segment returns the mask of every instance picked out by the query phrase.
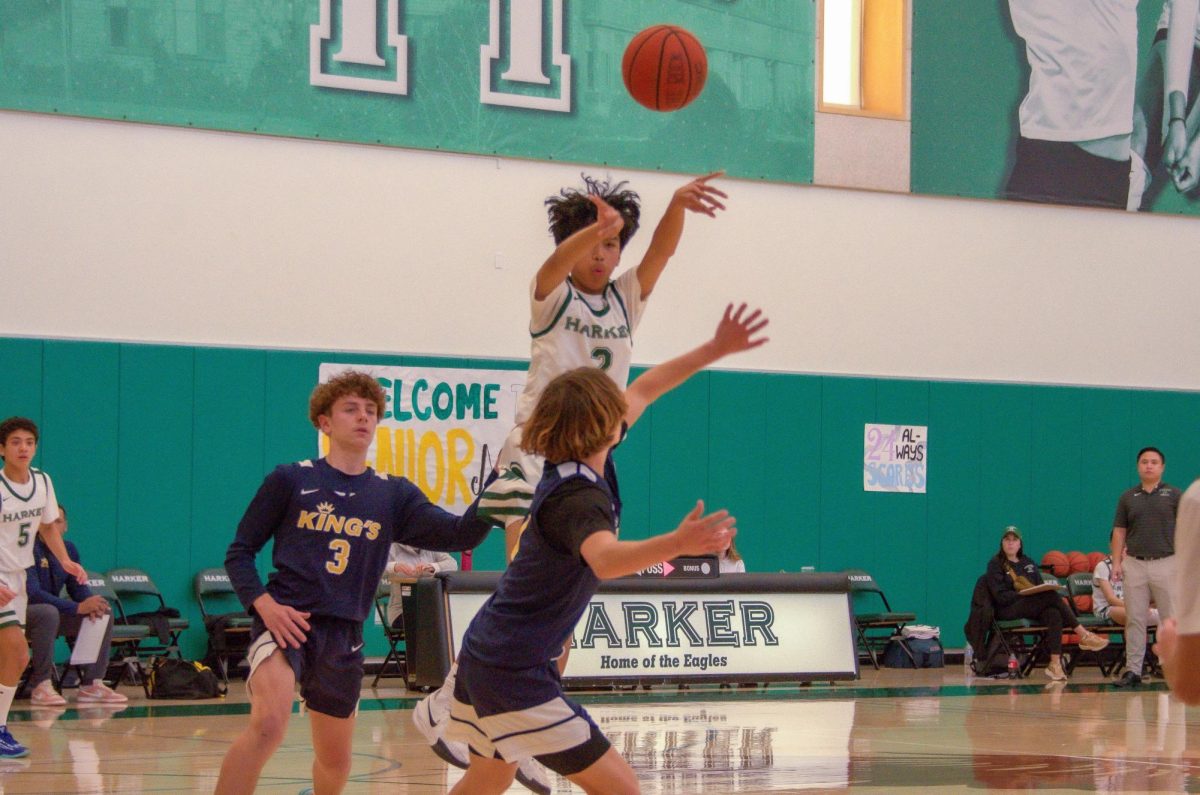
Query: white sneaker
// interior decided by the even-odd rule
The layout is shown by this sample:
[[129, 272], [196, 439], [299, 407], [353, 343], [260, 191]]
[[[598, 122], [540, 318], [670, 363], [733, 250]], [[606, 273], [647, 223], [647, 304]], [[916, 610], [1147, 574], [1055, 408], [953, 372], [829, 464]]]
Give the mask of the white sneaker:
[[91, 683], [80, 687], [76, 697], [77, 702], [84, 703], [123, 704], [128, 703], [128, 697], [108, 687], [102, 681], [96, 680]]
[[530, 758], [520, 762], [516, 775], [517, 781], [530, 790], [541, 795], [551, 795], [552, 791], [550, 775], [548, 769], [535, 759]]
[[465, 742], [445, 741], [442, 736], [449, 713], [447, 702], [450, 698], [444, 687], [427, 696], [418, 703], [413, 712], [413, 722], [435, 754], [445, 762], [461, 769], [467, 769], [470, 763], [469, 750]]
[[66, 704], [67, 700], [54, 690], [51, 680], [47, 679], [38, 684], [32, 691], [30, 695], [30, 700], [32, 705], [41, 707], [46, 706], [61, 706]]

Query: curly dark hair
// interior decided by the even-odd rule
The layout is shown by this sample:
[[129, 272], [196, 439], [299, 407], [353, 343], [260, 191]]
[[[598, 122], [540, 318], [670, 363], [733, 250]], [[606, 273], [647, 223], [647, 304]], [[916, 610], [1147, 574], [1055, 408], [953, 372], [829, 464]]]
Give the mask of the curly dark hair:
[[613, 184], [583, 174], [584, 189], [566, 188], [546, 199], [545, 204], [548, 208], [549, 228], [557, 245], [579, 230], [596, 221], [596, 207], [588, 200], [588, 195], [596, 195], [603, 199], [621, 215], [625, 223], [619, 235], [620, 246], [622, 250], [638, 229], [640, 218], [640, 200], [638, 194], [625, 188], [628, 183], [624, 181]]

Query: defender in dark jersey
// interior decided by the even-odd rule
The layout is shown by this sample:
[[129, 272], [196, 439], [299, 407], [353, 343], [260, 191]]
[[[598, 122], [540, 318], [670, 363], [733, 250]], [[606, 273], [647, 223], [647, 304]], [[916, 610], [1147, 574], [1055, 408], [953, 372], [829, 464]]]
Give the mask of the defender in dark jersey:
[[469, 743], [472, 753], [470, 766], [453, 793], [499, 793], [510, 787], [520, 762], [531, 757], [590, 792], [637, 792], [637, 776], [582, 708], [564, 696], [555, 661], [602, 579], [621, 577], [678, 555], [718, 553], [727, 547], [736, 531], [734, 519], [724, 510], [705, 515], [700, 501], [674, 531], [640, 541], [618, 541], [620, 499], [611, 452], [649, 404], [705, 366], [726, 355], [762, 345], [766, 338], [752, 338], [768, 322], [756, 311], [743, 318], [745, 304], [735, 312], [729, 306], [711, 341], [638, 377], [624, 395], [603, 371], [587, 367], [566, 372], [548, 383], [523, 431], [523, 444], [529, 452], [544, 456], [547, 462], [533, 501], [521, 549], [466, 631], [459, 655], [446, 739]]
[[[262, 768], [283, 739], [292, 708], [296, 683], [309, 710], [314, 752], [313, 777], [316, 794], [340, 793], [349, 775], [352, 731], [363, 673], [362, 630], [393, 541], [428, 549], [454, 552], [475, 547], [483, 540], [493, 523], [477, 515], [474, 503], [461, 518], [433, 505], [416, 486], [404, 479], [377, 473], [366, 465], [366, 457], [386, 396], [372, 375], [349, 371], [317, 387], [310, 400], [310, 419], [331, 441], [327, 458], [280, 466], [268, 475], [245, 513], [227, 553], [226, 567], [239, 598], [254, 617], [253, 643], [249, 649], [251, 724], [234, 742], [223, 763], [216, 793], [253, 793]], [[255, 555], [273, 538], [273, 571], [264, 587], [255, 565]]]

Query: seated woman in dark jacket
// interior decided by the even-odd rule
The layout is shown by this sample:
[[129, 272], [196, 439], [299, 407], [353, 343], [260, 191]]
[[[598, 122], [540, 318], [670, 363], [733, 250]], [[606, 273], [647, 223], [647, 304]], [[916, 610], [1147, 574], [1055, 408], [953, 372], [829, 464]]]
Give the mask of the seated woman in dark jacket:
[[989, 561], [987, 571], [987, 585], [993, 600], [996, 620], [1030, 619], [1043, 624], [1047, 627], [1045, 639], [1050, 653], [1050, 661], [1044, 672], [1051, 680], [1064, 681], [1067, 677], [1061, 666], [1062, 629], [1069, 626], [1079, 637], [1079, 647], [1084, 650], [1096, 651], [1108, 646], [1108, 639], [1084, 628], [1061, 594], [1055, 590], [1023, 595], [1018, 592], [1029, 586], [1042, 584], [1041, 574], [1035, 562], [1024, 555], [1020, 532], [1015, 526], [1008, 526], [1003, 533], [999, 553]]

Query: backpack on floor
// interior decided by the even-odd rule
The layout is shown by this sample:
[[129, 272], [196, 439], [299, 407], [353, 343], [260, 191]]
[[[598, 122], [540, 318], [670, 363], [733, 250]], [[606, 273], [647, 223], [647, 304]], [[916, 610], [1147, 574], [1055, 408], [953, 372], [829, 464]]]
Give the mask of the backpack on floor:
[[148, 675], [147, 686], [148, 697], [159, 699], [198, 699], [225, 696], [226, 690], [212, 669], [200, 663], [172, 658], [154, 658]]

